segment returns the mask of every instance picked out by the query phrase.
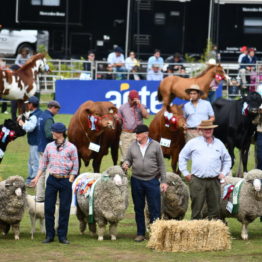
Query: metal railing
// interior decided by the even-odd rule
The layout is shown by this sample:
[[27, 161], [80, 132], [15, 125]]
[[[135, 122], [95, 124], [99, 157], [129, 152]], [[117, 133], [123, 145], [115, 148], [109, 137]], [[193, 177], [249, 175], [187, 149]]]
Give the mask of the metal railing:
[[[124, 67], [120, 70], [116, 70], [116, 68], [110, 67], [106, 61], [96, 61], [92, 63], [84, 60], [73, 60], [75, 59], [65, 60], [53, 59], [48, 61], [51, 70], [51, 74], [39, 74], [39, 87], [42, 92], [46, 93], [55, 92], [55, 81], [58, 79], [82, 79], [86, 80], [97, 79], [113, 79], [133, 80], [147, 79], [148, 73], [147, 62], [140, 62], [138, 66], [131, 71], [124, 68]], [[161, 72], [161, 76], [159, 80], [170, 75], [186, 77], [194, 77], [206, 68], [203, 63], [169, 63], [164, 65], [159, 69]], [[226, 73], [232, 80], [228, 82], [224, 81], [224, 89], [226, 92], [226, 96], [231, 97], [239, 96], [241, 90], [240, 86], [241, 82], [241, 77], [239, 73], [240, 64], [236, 63], [221, 63]], [[245, 77], [251, 80], [246, 84], [246, 88], [251, 88], [255, 90], [258, 85], [262, 83], [262, 60], [254, 65], [254, 71], [245, 71]], [[2, 68], [4, 64], [7, 67], [14, 64], [15, 58], [3, 58], [0, 64]], [[171, 70], [176, 66], [181, 67], [177, 70]]]

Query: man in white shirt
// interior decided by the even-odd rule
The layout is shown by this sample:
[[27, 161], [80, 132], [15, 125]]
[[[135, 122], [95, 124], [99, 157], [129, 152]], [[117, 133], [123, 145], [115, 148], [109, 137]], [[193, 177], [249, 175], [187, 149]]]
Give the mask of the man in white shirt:
[[[222, 142], [218, 139], [213, 137], [213, 132], [216, 127], [211, 120], [206, 120], [201, 122], [201, 124], [197, 127], [202, 130], [203, 135], [190, 140], [183, 148], [179, 155], [179, 168], [185, 178], [189, 183], [190, 193], [191, 199], [192, 219], [202, 219], [202, 210], [205, 202], [207, 203], [208, 213], [208, 219], [220, 219], [220, 200], [221, 196], [220, 189], [220, 183], [224, 183], [225, 176], [229, 173], [232, 163], [230, 155]], [[187, 164], [188, 160], [192, 160], [192, 165], [191, 172], [188, 171]]]
[[125, 63], [125, 59], [123, 53], [123, 51], [121, 47], [116, 47], [114, 50], [114, 52], [111, 52], [108, 56], [107, 61], [109, 66], [112, 67], [114, 72], [118, 72], [120, 73], [116, 74], [116, 80], [126, 79], [125, 78], [125, 74], [124, 76], [123, 72], [126, 72]]

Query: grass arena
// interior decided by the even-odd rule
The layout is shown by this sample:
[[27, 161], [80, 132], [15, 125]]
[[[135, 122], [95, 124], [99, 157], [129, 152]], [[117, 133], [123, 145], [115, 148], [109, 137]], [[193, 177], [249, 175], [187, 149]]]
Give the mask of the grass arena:
[[[236, 261], [240, 262], [253, 261], [261, 261], [262, 257], [261, 244], [262, 246], [262, 224], [258, 217], [249, 227], [249, 240], [243, 241], [240, 236], [241, 228], [241, 224], [235, 219], [227, 219], [232, 242], [232, 246], [230, 250], [225, 251], [182, 253], [158, 252], [146, 247], [147, 241], [140, 243], [135, 243], [133, 239], [135, 235], [136, 229], [132, 200], [130, 195], [129, 200], [129, 205], [124, 218], [120, 223], [118, 229], [118, 237], [116, 241], [111, 241], [109, 235], [106, 236], [104, 241], [97, 241], [97, 237], [91, 237], [86, 230], [85, 235], [80, 235], [79, 230], [79, 222], [74, 214], [70, 216], [68, 237], [71, 243], [70, 245], [61, 245], [56, 241], [47, 245], [40, 243], [44, 238], [44, 234], [40, 232], [39, 224], [37, 227], [37, 231], [34, 235], [34, 240], [31, 240], [31, 228], [29, 216], [26, 210], [20, 228], [20, 241], [15, 241], [12, 231], [6, 236], [0, 236], [0, 261], [8, 262], [19, 261], [64, 261], [62, 262], [80, 261], [163, 261], [167, 262], [172, 261], [177, 261], [181, 262], [186, 261], [197, 262]], [[27, 176], [28, 145], [25, 136], [17, 139], [8, 145], [6, 153], [0, 167], [0, 175], [2, 181], [12, 175], [19, 175], [26, 178]], [[62, 122], [68, 125], [72, 115], [59, 114], [55, 116], [55, 122]], [[102, 162], [101, 171], [113, 165], [110, 155], [104, 157]], [[254, 169], [254, 148], [252, 145], [249, 156], [248, 170]], [[80, 172], [92, 172], [92, 166], [85, 168], [83, 164]], [[165, 160], [167, 171], [171, 171], [170, 160]], [[8, 117], [4, 114], [0, 114], [0, 124]], [[190, 207], [185, 217], [186, 221], [190, 219]], [[27, 192], [32, 195], [35, 194], [34, 189], [27, 189]], [[238, 158], [232, 172], [235, 173], [238, 165]], [[148, 125], [153, 118], [152, 116], [144, 122]]]

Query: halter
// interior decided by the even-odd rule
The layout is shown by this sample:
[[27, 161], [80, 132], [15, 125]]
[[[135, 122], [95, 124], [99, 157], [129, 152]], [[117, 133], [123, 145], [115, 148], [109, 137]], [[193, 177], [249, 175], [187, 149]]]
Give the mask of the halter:
[[175, 113], [170, 113], [166, 111], [164, 114], [165, 124], [166, 127], [170, 127], [172, 124], [176, 129], [177, 127], [177, 126], [179, 119], [183, 118], [183, 116], [175, 115], [173, 114]]
[[0, 132], [0, 139], [2, 143], [6, 143], [6, 141], [9, 142], [15, 139], [15, 133], [16, 135], [15, 131], [9, 129], [4, 126], [3, 126]]
[[87, 125], [89, 129], [99, 131], [100, 129], [99, 125], [98, 125], [100, 121], [104, 118], [106, 118], [110, 116], [108, 115], [99, 116], [95, 115], [91, 114], [90, 116], [89, 114], [87, 121]]
[[215, 78], [216, 80], [220, 81], [224, 79], [225, 77], [223, 75], [216, 73]]

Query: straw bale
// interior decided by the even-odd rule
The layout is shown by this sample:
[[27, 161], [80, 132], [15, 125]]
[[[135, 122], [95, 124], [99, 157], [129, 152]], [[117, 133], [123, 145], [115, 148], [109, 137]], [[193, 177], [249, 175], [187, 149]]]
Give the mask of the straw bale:
[[208, 251], [224, 250], [231, 249], [231, 239], [228, 227], [220, 220], [210, 220], [212, 221], [204, 220], [181, 221], [173, 220], [156, 220], [151, 226], [151, 232], [149, 241], [146, 247], [152, 248], [158, 251], [181, 252]]

